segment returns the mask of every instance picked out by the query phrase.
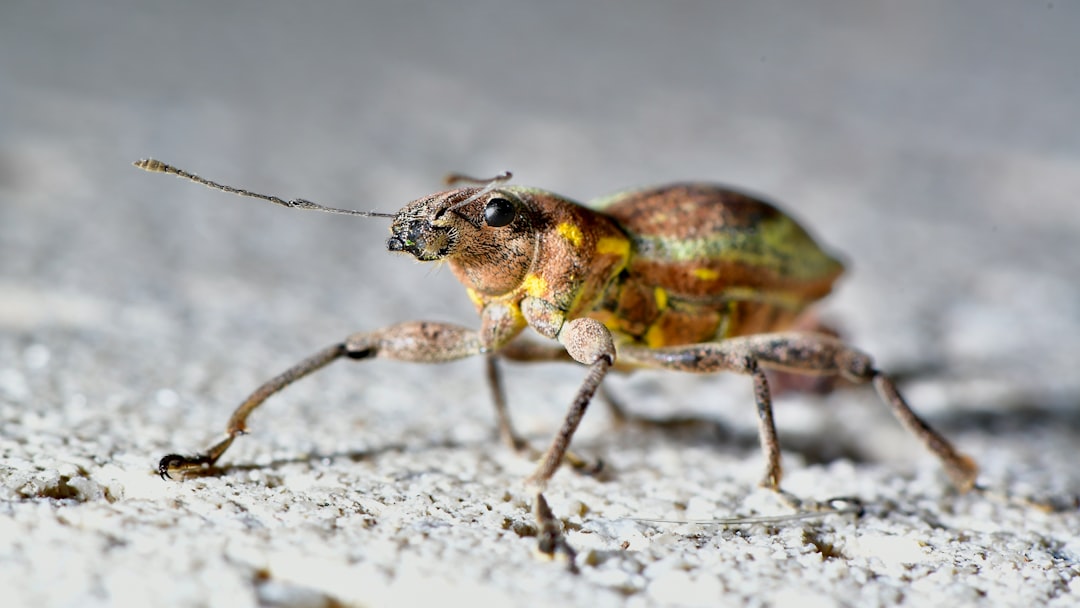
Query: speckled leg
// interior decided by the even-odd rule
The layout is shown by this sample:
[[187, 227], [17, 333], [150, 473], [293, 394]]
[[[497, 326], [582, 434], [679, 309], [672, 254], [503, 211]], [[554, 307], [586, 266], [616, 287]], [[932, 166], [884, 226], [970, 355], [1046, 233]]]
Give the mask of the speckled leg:
[[495, 408], [500, 437], [506, 445], [519, 452], [525, 452], [530, 449], [527, 443], [513, 427], [507, 404], [504, 387], [498, 363], [499, 358], [521, 362], [573, 361], [562, 346], [557, 344], [545, 344], [519, 339], [506, 345], [496, 353], [488, 355], [486, 365], [486, 375]]
[[485, 365], [486, 377], [492, 397], [496, 412], [496, 417], [500, 439], [509, 447], [518, 453], [529, 451], [529, 446], [526, 440], [518, 434], [512, 423], [507, 404], [506, 396], [501, 374], [498, 364], [497, 355], [489, 354], [486, 358]]
[[[506, 400], [504, 386], [498, 362], [500, 358], [518, 362], [532, 363], [537, 362], [574, 362], [563, 346], [558, 344], [539, 343], [527, 340], [516, 340], [498, 351], [497, 355], [488, 357], [486, 372], [495, 408], [500, 437], [504, 443], [516, 451], [537, 458], [541, 455], [513, 427]], [[603, 463], [584, 458], [568, 449], [564, 455], [564, 462], [572, 467], [575, 471], [588, 475], [594, 475], [603, 471]]]
[[970, 458], [956, 451], [951, 443], [915, 414], [901, 396], [892, 380], [873, 367], [872, 359], [867, 355], [844, 344], [831, 336], [809, 333], [780, 333], [755, 335], [730, 339], [720, 342], [654, 349], [631, 346], [622, 346], [618, 354], [620, 363], [698, 373], [728, 371], [751, 375], [754, 380], [762, 447], [767, 464], [762, 486], [778, 491], [782, 473], [779, 447], [773, 423], [768, 383], [764, 373], [765, 368], [811, 375], [839, 376], [855, 383], [872, 382], [881, 397], [904, 426], [938, 457], [954, 486], [963, 491], [973, 488], [977, 474], [977, 466]]
[[236, 409], [229, 420], [224, 438], [204, 452], [193, 456], [170, 454], [160, 460], [158, 470], [162, 477], [170, 477], [173, 472], [187, 472], [211, 466], [225, 453], [237, 436], [247, 433], [247, 420], [251, 413], [270, 397], [291, 384], [340, 358], [362, 359], [383, 358], [430, 363], [445, 362], [479, 354], [482, 348], [477, 332], [453, 325], [429, 322], [407, 322], [372, 332], [352, 335], [344, 341], [326, 348], [293, 366], [261, 386]]
[[576, 570], [573, 551], [562, 535], [562, 526], [548, 507], [543, 492], [565, 457], [570, 443], [594, 394], [615, 361], [615, 348], [609, 331], [598, 321], [588, 318], [579, 318], [565, 323], [558, 334], [558, 340], [574, 360], [589, 366], [589, 371], [573, 400], [562, 425], [533, 473], [525, 482], [536, 490], [534, 513], [540, 529], [539, 550], [547, 554], [561, 552], [568, 558], [571, 570]]

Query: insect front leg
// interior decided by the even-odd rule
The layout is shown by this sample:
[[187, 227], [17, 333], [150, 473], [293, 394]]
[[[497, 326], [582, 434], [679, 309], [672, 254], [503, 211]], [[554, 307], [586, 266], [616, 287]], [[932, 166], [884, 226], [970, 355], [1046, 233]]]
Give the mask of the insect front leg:
[[838, 376], [856, 383], [871, 383], [899, 421], [936, 455], [956, 488], [964, 492], [974, 486], [977, 474], [977, 466], [972, 459], [958, 452], [947, 439], [933, 429], [911, 409], [900, 394], [892, 380], [875, 368], [871, 357], [830, 336], [808, 333], [781, 333], [756, 335], [729, 339], [721, 342], [655, 349], [633, 346], [619, 349], [620, 361], [649, 367], [701, 373], [728, 371], [751, 375], [754, 382], [762, 447], [767, 464], [762, 486], [778, 491], [782, 473], [779, 447], [773, 422], [769, 386], [763, 368], [810, 375]]
[[595, 320], [582, 318], [567, 323], [569, 329], [561, 332], [559, 338], [574, 359], [589, 366], [589, 372], [579, 388], [559, 430], [542, 458], [537, 470], [530, 476], [528, 482], [542, 490], [554, 474], [560, 464], [567, 455], [570, 442], [592, 398], [615, 361], [615, 351], [609, 331]]
[[571, 569], [577, 568], [574, 564], [575, 553], [565, 540], [559, 523], [551, 511], [543, 495], [543, 491], [565, 457], [571, 440], [579, 425], [591, 399], [615, 361], [616, 352], [610, 332], [599, 322], [590, 318], [579, 318], [563, 323], [557, 334], [558, 340], [574, 360], [589, 366], [588, 374], [578, 390], [560, 428], [556, 434], [533, 474], [525, 482], [536, 489], [534, 513], [540, 529], [539, 538], [539, 551], [550, 555], [557, 551], [563, 552], [569, 559]]
[[324, 349], [296, 364], [256, 389], [234, 412], [229, 420], [224, 438], [202, 453], [192, 456], [169, 454], [160, 460], [158, 470], [161, 477], [169, 477], [170, 473], [190, 471], [215, 464], [231, 445], [235, 438], [247, 432], [247, 420], [251, 413], [270, 397], [291, 384], [341, 358], [357, 359], [384, 358], [427, 363], [447, 362], [479, 354], [482, 350], [479, 334], [475, 331], [449, 324], [430, 322], [407, 322], [372, 332], [355, 334], [338, 343]]

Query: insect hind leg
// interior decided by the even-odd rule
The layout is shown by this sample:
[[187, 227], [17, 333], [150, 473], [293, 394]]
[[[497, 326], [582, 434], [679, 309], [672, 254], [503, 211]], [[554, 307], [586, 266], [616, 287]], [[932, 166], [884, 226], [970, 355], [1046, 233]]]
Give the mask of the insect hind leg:
[[883, 401], [889, 406], [895, 417], [939, 459], [955, 487], [962, 491], [972, 489], [977, 475], [977, 467], [972, 459], [958, 452], [947, 439], [931, 427], [913, 411], [900, 394], [892, 380], [875, 368], [871, 357], [830, 336], [812, 333], [790, 332], [739, 337], [717, 342], [654, 349], [638, 346], [624, 346], [618, 353], [621, 362], [648, 367], [699, 373], [727, 371], [753, 376], [762, 448], [767, 464], [762, 486], [778, 490], [782, 472], [779, 447], [773, 422], [769, 384], [763, 370], [768, 369], [807, 375], [836, 376], [855, 383], [872, 383]]

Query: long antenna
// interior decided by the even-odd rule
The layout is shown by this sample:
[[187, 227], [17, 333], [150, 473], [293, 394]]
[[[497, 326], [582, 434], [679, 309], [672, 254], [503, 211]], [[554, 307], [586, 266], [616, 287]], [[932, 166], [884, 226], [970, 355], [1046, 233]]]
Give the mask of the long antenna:
[[149, 172], [171, 174], [176, 176], [210, 188], [236, 195], [264, 200], [287, 208], [314, 210], [330, 213], [366, 217], [396, 218], [395, 214], [359, 211], [326, 207], [304, 199], [285, 200], [276, 196], [261, 194], [211, 181], [194, 174], [152, 158], [136, 160], [132, 165]]

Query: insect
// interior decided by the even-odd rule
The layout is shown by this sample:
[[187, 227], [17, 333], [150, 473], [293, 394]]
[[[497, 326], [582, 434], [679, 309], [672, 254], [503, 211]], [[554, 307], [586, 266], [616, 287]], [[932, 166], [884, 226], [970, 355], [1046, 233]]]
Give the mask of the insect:
[[[535, 490], [534, 508], [541, 552], [574, 555], [542, 493], [567, 457], [569, 444], [595, 392], [612, 368], [649, 368], [698, 373], [732, 372], [752, 377], [761, 446], [766, 464], [761, 485], [781, 494], [781, 455], [772, 413], [768, 369], [871, 383], [899, 421], [938, 457], [955, 487], [967, 491], [974, 486], [978, 466], [913, 412], [890, 378], [875, 368], [871, 357], [828, 334], [793, 330], [806, 308], [829, 293], [843, 266], [790, 217], [764, 200], [721, 186], [695, 183], [676, 184], [619, 193], [584, 206], [545, 190], [507, 184], [509, 172], [485, 181], [454, 174], [447, 181], [465, 186], [419, 198], [393, 214], [327, 208], [303, 199], [286, 200], [216, 183], [150, 158], [134, 164], [147, 171], [171, 174], [212, 188], [289, 207], [392, 219], [387, 250], [411, 254], [419, 261], [446, 261], [481, 316], [478, 330], [442, 322], [412, 321], [353, 335], [310, 356], [259, 387], [231, 415], [224, 438], [197, 456], [170, 454], [161, 459], [158, 470], [163, 478], [215, 464], [246, 428], [249, 415], [271, 395], [338, 359], [392, 359], [421, 362], [444, 362], [475, 356], [485, 356], [501, 437], [516, 450], [526, 449], [526, 442], [512, 429], [496, 360], [535, 361], [569, 360], [588, 368], [561, 426], [526, 482]], [[527, 326], [551, 341], [543, 344], [518, 338]]]

